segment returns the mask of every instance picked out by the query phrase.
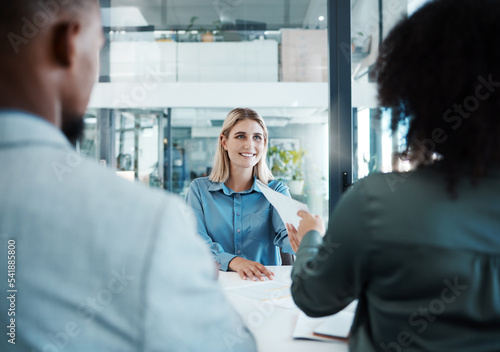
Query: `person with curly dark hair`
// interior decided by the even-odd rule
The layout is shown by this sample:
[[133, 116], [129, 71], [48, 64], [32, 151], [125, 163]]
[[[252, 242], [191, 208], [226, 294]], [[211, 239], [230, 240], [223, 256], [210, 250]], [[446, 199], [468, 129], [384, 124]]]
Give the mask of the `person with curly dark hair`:
[[307, 315], [318, 317], [336, 313], [357, 299], [358, 304], [349, 340], [350, 351], [453, 351], [500, 352], [500, 1], [484, 0], [435, 0], [425, 5], [410, 17], [402, 20], [383, 42], [375, 69], [381, 106], [392, 109], [392, 128], [395, 132], [400, 124], [408, 122], [407, 147], [403, 154], [416, 166], [412, 172], [402, 173], [373, 174], [358, 182], [343, 196], [333, 213], [326, 233], [321, 219], [305, 212], [298, 213], [303, 218], [298, 229], [287, 224], [290, 241], [297, 255], [292, 274], [292, 292], [295, 302]]

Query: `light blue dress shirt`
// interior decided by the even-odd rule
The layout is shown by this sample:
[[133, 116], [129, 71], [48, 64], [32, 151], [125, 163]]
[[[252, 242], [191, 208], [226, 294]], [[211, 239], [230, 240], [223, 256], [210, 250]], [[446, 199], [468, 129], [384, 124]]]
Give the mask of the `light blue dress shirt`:
[[[62, 351], [81, 352], [98, 351], [115, 352], [192, 351], [215, 352], [225, 351], [254, 352], [257, 348], [254, 338], [243, 320], [229, 303], [217, 282], [211, 254], [196, 233], [192, 214], [184, 200], [166, 192], [131, 183], [120, 178], [113, 172], [77, 154], [61, 131], [44, 119], [18, 111], [4, 111], [0, 110], [0, 272], [2, 276], [0, 283], [0, 324], [3, 328], [0, 340], [0, 351]], [[16, 250], [15, 291], [16, 307], [15, 316], [9, 316], [8, 283], [8, 246], [14, 239]], [[17, 325], [15, 346], [8, 342], [7, 327], [13, 317]], [[184, 260], [190, 265], [177, 265]]]
[[[207, 176], [193, 180], [186, 197], [188, 203], [193, 209], [197, 218], [197, 231], [207, 243], [221, 269], [227, 272], [229, 262], [237, 256], [266, 265], [281, 265], [279, 246], [285, 252], [294, 254], [290, 244], [286, 228], [278, 213], [262, 193], [256, 183], [256, 178], [250, 189], [242, 192], [236, 192], [230, 189], [223, 183], [217, 183], [210, 181]], [[288, 187], [280, 181], [272, 180], [268, 186], [274, 190], [290, 197]]]

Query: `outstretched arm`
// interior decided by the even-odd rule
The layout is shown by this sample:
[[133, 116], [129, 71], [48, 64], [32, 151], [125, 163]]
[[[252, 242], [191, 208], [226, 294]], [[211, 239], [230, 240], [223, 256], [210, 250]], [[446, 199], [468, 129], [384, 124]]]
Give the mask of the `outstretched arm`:
[[363, 196], [363, 185], [357, 185], [347, 192], [337, 206], [331, 218], [327, 233], [322, 239], [324, 228], [320, 219], [308, 213], [302, 213], [303, 218], [296, 232], [291, 229], [291, 233], [295, 240], [293, 241], [296, 245], [300, 243], [292, 272], [292, 294], [295, 302], [307, 315], [316, 317], [334, 314], [352, 302], [362, 290], [362, 286], [366, 280], [368, 268], [366, 251], [368, 247], [369, 232], [363, 219], [365, 202]]

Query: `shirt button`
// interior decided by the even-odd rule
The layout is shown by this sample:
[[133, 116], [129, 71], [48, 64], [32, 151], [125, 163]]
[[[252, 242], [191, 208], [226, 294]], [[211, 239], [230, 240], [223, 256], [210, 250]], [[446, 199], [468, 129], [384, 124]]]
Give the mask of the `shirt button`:
[[239, 233], [240, 233], [240, 229], [237, 229], [236, 232]]
[[238, 216], [240, 216], [240, 213], [238, 212], [235, 214]]
[[236, 194], [236, 198], [239, 198], [241, 196], [238, 194]]
[[237, 250], [237, 254], [240, 254], [242, 252], [239, 250]]

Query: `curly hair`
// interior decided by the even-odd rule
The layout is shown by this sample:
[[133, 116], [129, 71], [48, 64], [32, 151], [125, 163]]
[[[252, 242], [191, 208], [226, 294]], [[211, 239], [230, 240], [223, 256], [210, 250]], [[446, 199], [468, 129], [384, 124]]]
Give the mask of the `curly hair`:
[[377, 79], [380, 105], [392, 109], [391, 129], [396, 132], [400, 124], [408, 123], [407, 148], [399, 155], [408, 158], [419, 167], [426, 165], [436, 159], [442, 159], [440, 170], [444, 173], [448, 192], [456, 197], [456, 184], [462, 176], [468, 175], [474, 184], [486, 174], [489, 168], [500, 161], [500, 1], [490, 0], [435, 0], [424, 6], [410, 17], [397, 24], [381, 45], [379, 57], [374, 70]]

